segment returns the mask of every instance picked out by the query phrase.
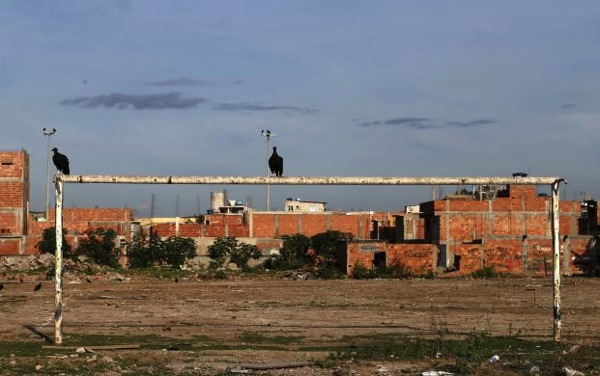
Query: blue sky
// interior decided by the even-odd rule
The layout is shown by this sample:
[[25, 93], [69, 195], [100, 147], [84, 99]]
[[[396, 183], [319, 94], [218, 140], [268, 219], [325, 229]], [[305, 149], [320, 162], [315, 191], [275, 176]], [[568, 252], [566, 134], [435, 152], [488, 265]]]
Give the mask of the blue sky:
[[[3, 128], [0, 149], [26, 149], [31, 157], [31, 209], [43, 210], [45, 199], [46, 140], [42, 133], [43, 126], [58, 128], [51, 144], [70, 157], [72, 174], [263, 176], [266, 172], [266, 143], [259, 130], [267, 128], [278, 134], [270, 141], [284, 158], [284, 176], [507, 176], [519, 170], [534, 176], [560, 176], [569, 179], [562, 198], [580, 200], [582, 191], [600, 199], [596, 153], [600, 140], [600, 3], [596, 1], [398, 1], [306, 0], [200, 1], [107, 0], [99, 1], [4, 1], [0, 2], [0, 122]], [[153, 186], [67, 185], [65, 206], [133, 207], [141, 217], [149, 214], [152, 193], [156, 196], [156, 215], [191, 215], [210, 208], [210, 191], [227, 189], [229, 198], [248, 200], [260, 211], [265, 207], [264, 186]], [[331, 210], [400, 210], [409, 204], [429, 200], [432, 192], [426, 187], [334, 187], [272, 186], [270, 207], [282, 209], [286, 196], [327, 202]]]

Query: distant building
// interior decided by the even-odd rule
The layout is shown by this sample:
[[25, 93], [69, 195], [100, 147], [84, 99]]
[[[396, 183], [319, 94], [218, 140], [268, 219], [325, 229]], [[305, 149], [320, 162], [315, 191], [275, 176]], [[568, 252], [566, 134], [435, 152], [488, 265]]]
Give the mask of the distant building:
[[285, 211], [288, 212], [301, 212], [299, 213], [306, 212], [311, 213], [326, 212], [326, 202], [318, 201], [308, 201], [302, 200], [298, 198], [295, 199], [291, 198], [287, 198], [285, 202]]
[[227, 197], [227, 190], [222, 190], [224, 191], [211, 192], [211, 208], [207, 214], [219, 213], [230, 214], [242, 213], [248, 210], [247, 206], [240, 200], [229, 200]]
[[[348, 243], [346, 249], [341, 249], [340, 258], [344, 260], [341, 271], [350, 275], [356, 263], [369, 267], [390, 265], [398, 261], [418, 274], [433, 271], [467, 274], [485, 267], [493, 267], [497, 272], [545, 274], [552, 273], [552, 233], [551, 198], [546, 195], [538, 194], [534, 185], [509, 185], [504, 187], [481, 187], [470, 193], [466, 191], [437, 200], [421, 203], [418, 212], [413, 205], [396, 217], [395, 241], [391, 242], [357, 241]], [[599, 260], [598, 250], [594, 246], [593, 234], [598, 234], [597, 203], [591, 199], [583, 202], [561, 200], [559, 210], [559, 225], [562, 274], [570, 274], [593, 269]]]
[[[75, 248], [86, 230], [100, 227], [114, 229], [121, 245], [128, 243], [141, 228], [155, 233], [162, 237], [177, 236], [194, 238], [200, 256], [204, 255], [208, 246], [218, 237], [233, 236], [256, 245], [267, 255], [281, 247], [283, 236], [298, 234], [310, 236], [330, 230], [352, 234], [355, 239], [340, 246], [338, 255], [342, 272], [351, 275], [355, 266], [361, 264], [367, 267], [402, 265], [416, 273], [445, 273], [466, 274], [485, 267], [492, 267], [498, 272], [545, 274], [552, 273], [552, 234], [551, 197], [538, 193], [536, 185], [508, 185], [504, 186], [481, 186], [468, 190], [462, 187], [454, 194], [435, 200], [407, 206], [403, 212], [330, 212], [326, 210], [326, 202], [287, 198], [284, 211], [255, 211], [239, 200], [227, 200], [226, 191], [211, 193], [211, 208], [207, 214], [194, 217], [166, 219], [134, 219], [132, 209], [110, 208], [63, 208], [63, 229], [68, 242]], [[35, 254], [44, 229], [54, 226], [54, 208], [49, 208], [47, 219], [29, 211], [29, 156], [25, 150], [0, 152], [0, 256], [15, 256]], [[560, 201], [559, 211], [561, 270], [564, 274], [600, 271], [600, 232], [598, 224], [598, 203], [589, 196], [582, 201]]]

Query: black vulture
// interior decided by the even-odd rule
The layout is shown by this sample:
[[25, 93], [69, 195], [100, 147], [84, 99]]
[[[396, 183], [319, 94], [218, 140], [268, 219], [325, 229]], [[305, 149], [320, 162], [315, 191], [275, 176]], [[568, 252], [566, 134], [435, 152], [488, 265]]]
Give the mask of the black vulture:
[[34, 288], [34, 292], [36, 292], [40, 290], [42, 286], [42, 282], [38, 282]]
[[65, 175], [69, 175], [70, 173], [69, 165], [69, 161], [66, 155], [59, 153], [57, 148], [53, 148], [52, 150], [54, 153], [52, 159], [54, 164], [59, 172], [63, 173]]
[[271, 173], [278, 177], [282, 176], [283, 172], [283, 158], [277, 154], [277, 148], [273, 146], [273, 153], [269, 159], [268, 162]]
[[0, 289], [1, 291], [4, 287], [4, 286], [3, 282], [0, 282]]

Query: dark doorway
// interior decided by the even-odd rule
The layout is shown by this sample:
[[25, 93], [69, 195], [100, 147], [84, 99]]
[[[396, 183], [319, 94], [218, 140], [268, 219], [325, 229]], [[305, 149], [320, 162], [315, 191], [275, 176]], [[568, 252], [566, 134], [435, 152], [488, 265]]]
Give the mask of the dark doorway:
[[387, 264], [386, 263], [386, 253], [384, 252], [376, 252], [374, 255], [373, 263], [373, 267], [376, 269], [381, 269], [385, 270]]

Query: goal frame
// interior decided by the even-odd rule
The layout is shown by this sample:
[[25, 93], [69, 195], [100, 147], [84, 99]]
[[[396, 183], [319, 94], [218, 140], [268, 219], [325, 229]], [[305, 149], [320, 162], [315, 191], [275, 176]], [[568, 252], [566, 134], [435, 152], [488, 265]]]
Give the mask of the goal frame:
[[62, 213], [64, 198], [64, 184], [166, 184], [251, 185], [326, 185], [431, 185], [534, 185], [538, 186], [547, 185], [551, 187], [552, 195], [551, 213], [552, 217], [553, 281], [553, 332], [555, 341], [560, 342], [562, 325], [561, 320], [561, 298], [560, 294], [561, 282], [560, 270], [559, 221], [559, 197], [560, 183], [567, 183], [566, 179], [557, 177], [404, 177], [381, 176], [377, 177], [306, 177], [302, 176], [270, 177], [218, 176], [151, 176], [129, 175], [65, 175], [58, 173], [54, 177], [56, 202], [55, 219], [55, 237], [56, 241], [55, 266], [54, 344], [63, 344], [62, 328], [63, 312], [63, 287], [62, 274], [63, 264], [62, 245], [63, 229], [62, 225], [63, 217]]

